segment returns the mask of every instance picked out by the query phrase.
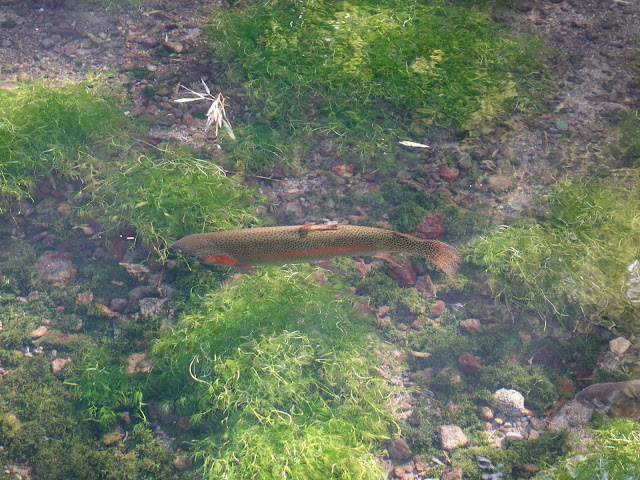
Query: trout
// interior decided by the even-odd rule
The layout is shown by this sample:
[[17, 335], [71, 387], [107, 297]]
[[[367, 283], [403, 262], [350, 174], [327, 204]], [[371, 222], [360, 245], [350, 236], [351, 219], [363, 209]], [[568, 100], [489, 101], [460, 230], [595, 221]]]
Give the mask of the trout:
[[293, 226], [265, 227], [195, 234], [187, 236], [173, 243], [172, 248], [177, 253], [208, 265], [223, 265], [245, 268], [257, 265], [279, 265], [291, 263], [304, 263], [344, 256], [371, 256], [394, 252], [420, 255], [431, 261], [451, 277], [455, 276], [462, 258], [457, 249], [447, 244], [434, 240], [426, 240], [398, 232], [376, 228], [350, 225], [311, 225]]

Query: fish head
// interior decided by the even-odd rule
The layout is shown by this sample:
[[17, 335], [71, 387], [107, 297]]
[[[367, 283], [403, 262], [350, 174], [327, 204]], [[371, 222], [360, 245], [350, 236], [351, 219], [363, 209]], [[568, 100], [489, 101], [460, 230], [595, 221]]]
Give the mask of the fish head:
[[194, 234], [185, 237], [175, 242], [171, 245], [171, 249], [177, 253], [189, 259], [210, 265], [236, 265], [237, 261], [212, 239], [211, 234]]

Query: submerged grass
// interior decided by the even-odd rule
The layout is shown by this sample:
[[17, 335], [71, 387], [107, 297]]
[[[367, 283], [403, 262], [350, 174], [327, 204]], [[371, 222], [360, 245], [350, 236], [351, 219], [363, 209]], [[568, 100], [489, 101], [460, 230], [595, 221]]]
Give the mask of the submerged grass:
[[588, 453], [581, 455], [572, 455], [557, 465], [555, 469], [546, 472], [540, 475], [542, 478], [559, 480], [582, 479], [600, 479], [623, 480], [636, 478], [638, 473], [638, 465], [640, 465], [640, 426], [636, 421], [629, 419], [618, 419], [605, 423], [592, 431], [596, 440], [589, 446]]
[[128, 121], [120, 111], [118, 97], [106, 95], [96, 82], [88, 81], [62, 87], [46, 87], [42, 85], [27, 85], [12, 91], [0, 90], [0, 213], [4, 210], [7, 201], [21, 199], [27, 197], [36, 183], [56, 175], [66, 178], [88, 179], [95, 171], [98, 153], [105, 153]]
[[[262, 270], [222, 289], [191, 300], [175, 328], [155, 344], [153, 351], [163, 376], [182, 395], [177, 399], [178, 411], [191, 414], [194, 423], [207, 422], [209, 433], [195, 444], [194, 457], [201, 461], [206, 478], [316, 478], [365, 479], [382, 478], [383, 474], [371, 453], [389, 433], [391, 422], [385, 410], [385, 390], [381, 379], [371, 376], [371, 370], [378, 363], [374, 352], [380, 347], [371, 327], [353, 315], [353, 305], [342, 286], [314, 286], [312, 270], [293, 271], [271, 268]], [[185, 372], [189, 372], [192, 379], [184, 383]]]
[[137, 238], [151, 247], [162, 260], [166, 259], [168, 246], [176, 239], [189, 233], [247, 225], [256, 219], [249, 213], [255, 200], [250, 191], [228, 177], [211, 161], [198, 159], [184, 147], [168, 147], [150, 152], [142, 152], [135, 137], [139, 127], [124, 114], [124, 103], [117, 93], [99, 86], [99, 79], [58, 87], [25, 85], [11, 92], [0, 92], [0, 214], [18, 200], [28, 198], [37, 183], [48, 179], [54, 184], [61, 179], [73, 179], [84, 185], [84, 191], [75, 202], [86, 219], [99, 222], [109, 231], [131, 225], [137, 230]]
[[254, 199], [250, 191], [225, 175], [223, 171], [213, 163], [195, 158], [186, 148], [170, 149], [155, 157], [144, 155], [118, 163], [103, 172], [103, 180], [89, 185], [86, 190], [91, 193], [91, 202], [85, 206], [85, 215], [92, 217], [99, 215], [107, 228], [116, 229], [124, 225], [130, 225], [136, 228], [138, 240], [153, 247], [162, 260], [166, 260], [169, 247], [173, 241], [188, 234], [249, 225], [257, 220], [249, 213], [251, 204]]
[[[390, 0], [379, 1], [359, 0], [338, 3], [313, 0], [304, 2], [276, 1], [243, 6], [231, 13], [216, 13], [209, 32], [215, 58], [224, 62], [229, 72], [229, 88], [239, 80], [251, 103], [246, 112], [246, 123], [233, 121], [240, 138], [231, 155], [249, 169], [264, 168], [271, 164], [292, 162], [290, 147], [307, 141], [315, 132], [337, 139], [338, 153], [367, 162], [380, 153], [389, 151], [398, 140], [423, 138], [433, 127], [474, 130], [487, 121], [500, 117], [516, 99], [522, 105], [529, 103], [542, 78], [531, 43], [507, 37], [481, 8], [456, 5], [440, 0], [429, 2]], [[273, 151], [272, 145], [279, 145], [277, 153]]]
[[631, 170], [619, 172], [611, 178], [591, 182], [577, 181], [561, 182], [549, 192], [549, 217], [539, 220], [526, 220], [509, 226], [503, 225], [490, 234], [475, 241], [469, 258], [489, 273], [494, 293], [505, 300], [535, 311], [546, 318], [556, 317], [572, 322], [577, 318], [586, 318], [593, 322], [621, 332], [637, 333], [640, 326], [640, 315], [626, 294], [630, 277], [628, 270], [629, 265], [640, 256], [640, 219], [638, 215], [640, 208], [640, 173]]

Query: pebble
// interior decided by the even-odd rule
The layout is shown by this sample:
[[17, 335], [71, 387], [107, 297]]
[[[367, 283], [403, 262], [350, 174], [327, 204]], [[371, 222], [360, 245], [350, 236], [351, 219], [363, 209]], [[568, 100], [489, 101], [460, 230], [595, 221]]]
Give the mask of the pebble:
[[418, 236], [422, 238], [434, 239], [448, 232], [443, 228], [444, 216], [440, 214], [430, 214], [432, 215], [427, 215], [423, 218], [423, 222], [417, 227]]
[[467, 331], [467, 332], [472, 334], [477, 332], [481, 330], [482, 326], [479, 320], [474, 318], [470, 318], [470, 319], [463, 320], [463, 321], [459, 323], [460, 327]]
[[47, 333], [47, 327], [43, 325], [30, 332], [30, 337], [33, 339], [37, 339], [43, 336]]
[[394, 259], [394, 262], [391, 266], [389, 270], [389, 274], [396, 282], [400, 286], [413, 286], [416, 282], [417, 276], [415, 271], [409, 262], [405, 260], [398, 259]]
[[611, 352], [618, 356], [622, 356], [628, 349], [631, 345], [631, 342], [623, 337], [619, 337], [612, 339], [609, 343], [609, 348]]
[[464, 373], [468, 375], [477, 375], [482, 366], [478, 360], [470, 353], [465, 353], [458, 358], [458, 366], [460, 370]]
[[396, 439], [392, 441], [389, 447], [388, 451], [390, 458], [399, 461], [404, 461], [412, 457], [413, 453], [408, 445], [404, 439], [400, 438], [396, 438]]
[[455, 425], [443, 425], [438, 427], [438, 434], [440, 435], [440, 439], [441, 447], [445, 450], [451, 450], [464, 445], [469, 441], [467, 437], [459, 426]]
[[480, 406], [478, 409], [478, 414], [480, 419], [487, 421], [489, 421], [493, 419], [493, 412], [490, 407], [484, 406]]
[[55, 375], [59, 374], [65, 365], [71, 361], [71, 359], [67, 358], [54, 358], [52, 361], [51, 368], [51, 372]]
[[520, 417], [523, 413], [527, 413], [528, 411], [524, 406], [524, 398], [522, 394], [516, 390], [503, 388], [498, 390], [494, 393], [494, 406], [506, 415], [511, 417], [516, 416]]
[[436, 318], [440, 316], [444, 313], [446, 308], [446, 304], [441, 300], [437, 300], [433, 306], [431, 308], [428, 314], [429, 319], [430, 318]]
[[514, 182], [512, 178], [504, 176], [498, 175], [488, 176], [485, 180], [490, 190], [494, 193], [502, 193], [506, 192], [510, 190], [514, 187]]

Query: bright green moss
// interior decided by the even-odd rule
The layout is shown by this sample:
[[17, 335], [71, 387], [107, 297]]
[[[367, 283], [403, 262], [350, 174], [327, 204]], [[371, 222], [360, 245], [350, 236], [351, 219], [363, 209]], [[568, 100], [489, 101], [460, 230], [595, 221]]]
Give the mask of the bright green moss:
[[121, 162], [118, 168], [105, 171], [103, 182], [89, 185], [92, 199], [84, 214], [91, 216], [102, 216], [104, 222], [112, 229], [125, 225], [133, 225], [137, 231], [137, 238], [148, 245], [155, 247], [163, 259], [167, 257], [169, 245], [177, 239], [188, 234], [248, 225], [256, 219], [248, 213], [253, 198], [249, 191], [227, 176], [215, 164], [193, 157], [188, 150], [180, 148], [175, 150], [168, 150], [161, 158], [140, 157]]
[[226, 287], [190, 301], [175, 328], [156, 343], [153, 349], [157, 361], [154, 372], [181, 394], [176, 403], [181, 414], [190, 414], [196, 423], [206, 421], [210, 432], [195, 444], [195, 457], [203, 463], [206, 478], [360, 478], [382, 478], [382, 474], [371, 453], [388, 434], [390, 423], [384, 404], [385, 393], [381, 379], [371, 376], [371, 370], [377, 363], [374, 350], [382, 348], [368, 323], [354, 318], [352, 301], [341, 287], [314, 285], [307, 277], [311, 269], [293, 270], [265, 268]]
[[245, 125], [236, 125], [242, 136], [253, 139], [240, 144], [232, 154], [250, 169], [265, 168], [271, 163], [286, 163], [291, 145], [307, 142], [313, 133], [338, 139], [337, 153], [353, 159], [370, 160], [402, 139], [422, 137], [434, 126], [458, 129], [472, 129], [486, 121], [501, 116], [519, 94], [516, 80], [523, 74], [529, 74], [528, 80], [540, 78], [533, 60], [533, 49], [499, 31], [486, 13], [477, 8], [454, 5], [444, 1], [420, 2], [354, 0], [340, 3], [313, 0], [308, 2], [277, 1], [243, 6], [233, 13], [217, 13], [210, 29], [214, 57], [225, 62], [231, 79], [240, 81], [253, 104]]
[[555, 468], [540, 474], [540, 478], [560, 480], [607, 478], [613, 480], [624, 480], [636, 477], [640, 463], [640, 427], [637, 421], [627, 419], [618, 419], [604, 423], [598, 428], [594, 429], [595, 442], [589, 446], [587, 453], [570, 456], [557, 464]]
[[549, 217], [539, 220], [527, 220], [507, 226], [501, 226], [492, 233], [477, 240], [469, 258], [488, 272], [496, 296], [537, 312], [547, 318], [556, 317], [567, 323], [573, 322], [576, 317], [585, 316], [593, 322], [623, 332], [638, 333], [640, 318], [637, 310], [626, 297], [627, 268], [640, 254], [638, 242], [640, 227], [637, 216], [640, 208], [639, 174], [634, 171], [622, 171], [612, 178], [586, 183], [578, 181], [561, 183], [549, 191]]
[[35, 182], [48, 179], [55, 174], [70, 178], [86, 178], [94, 171], [98, 150], [107, 148], [116, 136], [122, 131], [125, 120], [116, 97], [103, 97], [103, 90], [94, 83], [87, 82], [63, 87], [46, 87], [39, 85], [24, 86], [10, 92], [4, 90], [0, 93], [0, 212], [4, 209], [6, 201], [27, 197]]

